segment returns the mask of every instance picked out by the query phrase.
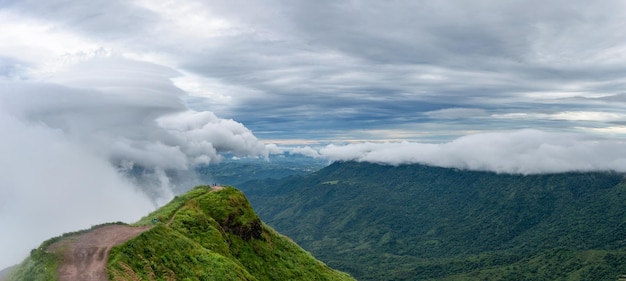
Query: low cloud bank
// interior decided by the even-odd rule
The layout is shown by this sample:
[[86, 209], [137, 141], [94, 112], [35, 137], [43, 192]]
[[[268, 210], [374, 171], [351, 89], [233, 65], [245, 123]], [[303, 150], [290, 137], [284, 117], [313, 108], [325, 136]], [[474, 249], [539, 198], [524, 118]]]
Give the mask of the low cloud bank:
[[83, 145], [68, 138], [63, 132], [41, 125], [26, 124], [9, 116], [0, 115], [0, 127], [3, 133], [2, 142], [0, 146], [0, 165], [3, 175], [0, 179], [0, 245], [1, 250], [0, 265], [7, 266], [18, 262], [25, 257], [28, 251], [47, 239], [65, 232], [86, 228], [93, 224], [109, 221], [137, 219], [153, 208], [152, 202], [135, 186], [128, 180], [122, 177], [110, 163]]
[[487, 133], [464, 136], [447, 143], [437, 144], [418, 143], [414, 142], [362, 143], [339, 145], [332, 144], [319, 148], [304, 147], [290, 148], [271, 146], [272, 153], [282, 153], [286, 152], [324, 158], [334, 161], [361, 161], [395, 165], [417, 163], [435, 166], [502, 173], [521, 174], [530, 174], [553, 173], [573, 171], [609, 171], [626, 172], [626, 142], [619, 140], [598, 139], [587, 135], [568, 133], [554, 133], [528, 129], [502, 133]]
[[134, 221], [170, 199], [175, 193], [189, 188], [196, 184], [192, 166], [220, 161], [223, 154], [267, 157], [267, 149], [245, 126], [233, 120], [219, 118], [211, 112], [198, 112], [188, 109], [180, 100], [185, 93], [173, 85], [170, 78], [176, 74], [173, 70], [156, 65], [124, 59], [106, 57], [78, 63], [49, 76], [23, 80], [0, 80], [0, 132], [0, 167], [3, 175], [0, 179], [0, 268], [19, 262], [29, 251], [47, 238], [108, 221]]

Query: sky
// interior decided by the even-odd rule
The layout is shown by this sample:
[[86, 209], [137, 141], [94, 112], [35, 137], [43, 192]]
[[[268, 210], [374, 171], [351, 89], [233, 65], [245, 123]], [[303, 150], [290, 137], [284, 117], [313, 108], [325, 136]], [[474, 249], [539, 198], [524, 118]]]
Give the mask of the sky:
[[597, 1], [567, 0], [544, 1], [360, 0], [307, 1], [279, 0], [246, 1], [54, 0], [0, 0], [0, 178], [0, 268], [17, 262], [44, 239], [96, 223], [115, 220], [132, 222], [196, 182], [192, 168], [199, 164], [216, 164], [228, 156], [267, 158], [269, 154], [294, 153], [334, 160], [354, 160], [393, 164], [419, 163], [458, 168], [520, 174], [601, 170], [626, 171], [626, 2], [615, 0]]

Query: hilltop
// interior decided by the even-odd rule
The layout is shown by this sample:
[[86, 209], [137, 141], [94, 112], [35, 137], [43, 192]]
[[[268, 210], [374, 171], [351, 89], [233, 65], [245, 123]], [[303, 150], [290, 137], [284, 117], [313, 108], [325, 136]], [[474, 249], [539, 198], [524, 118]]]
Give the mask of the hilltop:
[[273, 230], [262, 222], [251, 207], [244, 194], [232, 187], [219, 187], [199, 186], [182, 195], [178, 196], [166, 205], [145, 217], [133, 226], [119, 223], [108, 224], [50, 239], [32, 251], [30, 256], [16, 268], [11, 280], [214, 280], [354, 280], [349, 275], [332, 269], [316, 259], [289, 239]]
[[615, 280], [626, 271], [626, 184], [623, 174], [608, 172], [517, 175], [470, 171], [413, 164], [396, 166], [354, 162], [337, 162], [315, 173], [276, 180], [255, 181], [240, 185], [263, 220], [333, 267], [348, 272], [360, 280]]

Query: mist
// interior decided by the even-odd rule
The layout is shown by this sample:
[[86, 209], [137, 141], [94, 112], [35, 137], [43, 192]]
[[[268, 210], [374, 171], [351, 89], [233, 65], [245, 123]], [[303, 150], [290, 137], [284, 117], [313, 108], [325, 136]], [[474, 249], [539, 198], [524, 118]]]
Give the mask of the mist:
[[[575, 171], [626, 171], [626, 100], [624, 92], [626, 64], [624, 1], [580, 2], [476, 1], [470, 5], [457, 1], [298, 1], [245, 2], [207, 1], [135, 1], [9, 0], [0, 5], [0, 230], [0, 269], [18, 262], [44, 239], [107, 221], [131, 222], [199, 182], [193, 166], [219, 163], [225, 155], [262, 158], [287, 152], [336, 161], [347, 160], [376, 162], [394, 165], [416, 163], [453, 168], [523, 174]], [[278, 144], [301, 144], [287, 147]]]
[[120, 176], [110, 163], [81, 145], [67, 138], [62, 132], [40, 125], [27, 125], [9, 116], [1, 116], [0, 125], [3, 133], [0, 163], [3, 175], [0, 179], [0, 228], [0, 243], [2, 251], [0, 258], [0, 265], [5, 266], [16, 263], [25, 257], [29, 249], [35, 248], [44, 240], [68, 231], [78, 230], [98, 223], [117, 220], [132, 221], [139, 218], [154, 207], [151, 201], [127, 180]]
[[547, 132], [529, 129], [504, 132], [484, 133], [467, 135], [445, 143], [395, 142], [368, 142], [341, 144], [331, 144], [320, 147], [288, 147], [272, 146], [272, 153], [279, 154], [286, 152], [327, 159], [331, 161], [359, 161], [395, 165], [416, 163], [441, 167], [512, 174], [537, 174], [579, 171], [605, 171], [626, 172], [626, 152], [623, 148], [626, 142], [616, 139], [606, 139], [587, 134]]
[[223, 119], [208, 111], [199, 112], [188, 109], [181, 100], [184, 92], [172, 84], [170, 77], [176, 76], [176, 71], [157, 65], [119, 58], [103, 58], [75, 64], [44, 79], [24, 81], [0, 81], [0, 129], [2, 133], [0, 140], [0, 229], [0, 269], [19, 262], [33, 249], [46, 239], [101, 223], [115, 221], [133, 222], [168, 201], [176, 194], [189, 189], [199, 183], [193, 170], [193, 165], [220, 162], [222, 153], [245, 156], [265, 157], [267, 153], [264, 145], [242, 124], [230, 119]]

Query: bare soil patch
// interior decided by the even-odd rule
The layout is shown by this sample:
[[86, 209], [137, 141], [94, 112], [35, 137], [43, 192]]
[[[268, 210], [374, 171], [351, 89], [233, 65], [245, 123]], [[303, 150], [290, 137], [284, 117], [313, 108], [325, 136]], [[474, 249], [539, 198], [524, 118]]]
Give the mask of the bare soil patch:
[[59, 252], [63, 253], [63, 259], [57, 272], [58, 281], [108, 281], [108, 275], [106, 271], [106, 267], [110, 251], [113, 246], [120, 244], [132, 238], [149, 229], [151, 226], [136, 227], [121, 225], [109, 225], [94, 229], [89, 232], [69, 237], [51, 245], [47, 248], [48, 252]]

